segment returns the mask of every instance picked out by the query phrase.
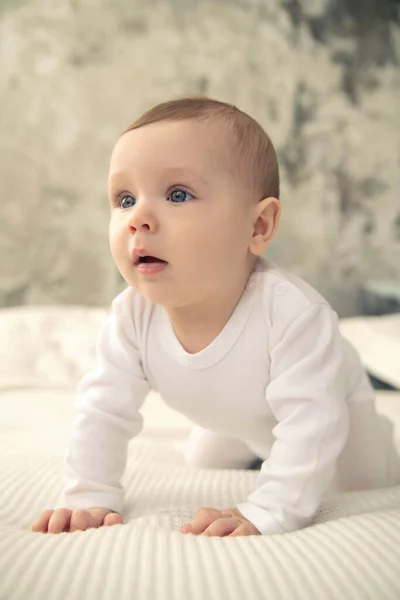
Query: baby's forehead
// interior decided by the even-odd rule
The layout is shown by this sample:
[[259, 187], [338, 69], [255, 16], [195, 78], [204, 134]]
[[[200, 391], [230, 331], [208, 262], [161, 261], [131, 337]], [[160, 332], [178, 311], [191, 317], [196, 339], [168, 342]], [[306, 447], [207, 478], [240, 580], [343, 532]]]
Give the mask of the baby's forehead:
[[147, 158], [162, 169], [167, 166], [195, 171], [206, 178], [210, 171], [220, 170], [221, 174], [232, 177], [237, 171], [238, 165], [234, 136], [227, 126], [215, 119], [187, 119], [172, 121], [162, 121], [143, 126], [124, 133], [117, 142], [112, 153], [110, 167], [110, 175], [114, 169], [123, 170], [128, 170], [130, 164], [138, 166]]
[[128, 131], [121, 136], [114, 147], [114, 152], [121, 147], [125, 149], [133, 145], [136, 146], [152, 145], [156, 149], [163, 140], [170, 144], [175, 141], [183, 147], [193, 146], [206, 150], [211, 154], [220, 152], [222, 148], [232, 147], [235, 142], [233, 134], [229, 127], [220, 119], [202, 118], [197, 119], [191, 118], [184, 119], [166, 119], [150, 123]]

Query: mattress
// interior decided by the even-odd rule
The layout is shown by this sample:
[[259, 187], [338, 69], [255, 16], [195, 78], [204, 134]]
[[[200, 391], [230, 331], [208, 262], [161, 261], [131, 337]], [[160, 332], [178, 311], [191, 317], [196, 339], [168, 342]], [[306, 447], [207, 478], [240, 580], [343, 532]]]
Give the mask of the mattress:
[[[37, 515], [56, 501], [62, 484], [62, 457], [72, 422], [77, 377], [93, 363], [94, 336], [106, 312], [79, 308], [68, 311], [0, 311], [0, 600], [105, 600], [124, 599], [154, 600], [264, 599], [289, 600], [398, 600], [400, 596], [400, 487], [335, 495], [324, 502], [311, 525], [303, 530], [282, 535], [229, 538], [212, 538], [181, 534], [179, 528], [202, 506], [225, 508], [244, 501], [254, 485], [258, 473], [248, 470], [219, 470], [190, 467], [183, 462], [182, 447], [192, 424], [183, 416], [169, 409], [157, 394], [151, 393], [143, 406], [144, 431], [129, 443], [127, 467], [122, 482], [126, 490], [124, 524], [81, 532], [54, 534], [33, 533], [30, 526]], [[378, 392], [377, 409], [395, 422], [395, 439], [400, 452], [400, 392]]]

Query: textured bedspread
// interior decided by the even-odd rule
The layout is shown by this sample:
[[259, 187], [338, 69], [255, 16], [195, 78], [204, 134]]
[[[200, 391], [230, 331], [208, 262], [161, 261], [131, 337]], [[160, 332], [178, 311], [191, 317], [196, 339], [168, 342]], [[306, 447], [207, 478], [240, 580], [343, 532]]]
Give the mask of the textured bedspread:
[[[226, 507], [243, 500], [254, 484], [256, 472], [248, 471], [195, 469], [184, 465], [180, 449], [191, 423], [166, 408], [156, 396], [150, 396], [143, 410], [147, 425], [142, 434], [130, 443], [128, 465], [123, 481], [127, 491], [124, 525], [56, 535], [30, 532], [30, 525], [36, 515], [56, 500], [61, 483], [61, 456], [71, 422], [74, 392], [54, 389], [13, 389], [0, 393], [1, 424], [0, 429], [0, 600], [138, 599], [142, 600], [237, 599], [378, 600], [400, 599], [400, 488], [339, 495], [324, 504], [311, 527], [299, 532], [284, 535], [241, 538], [204, 538], [181, 534], [177, 529], [201, 506]], [[379, 396], [379, 407], [400, 421], [400, 398], [386, 394]]]
[[[106, 312], [100, 310], [89, 313], [77, 310], [64, 314], [58, 310], [44, 314], [9, 312], [0, 322], [0, 600], [245, 600], [400, 600], [400, 488], [338, 495], [325, 502], [312, 525], [301, 531], [284, 535], [235, 538], [207, 538], [181, 534], [178, 529], [200, 506], [227, 507], [244, 500], [254, 485], [257, 472], [236, 470], [206, 470], [189, 467], [183, 463], [181, 448], [190, 427], [189, 420], [168, 409], [156, 395], [150, 395], [144, 406], [145, 429], [129, 446], [129, 460], [122, 482], [127, 489], [124, 525], [56, 535], [31, 533], [31, 523], [41, 510], [52, 506], [58, 496], [62, 481], [62, 457], [73, 416], [72, 408], [77, 377], [91, 365], [96, 331]], [[377, 408], [396, 422], [396, 439], [400, 451], [400, 394], [386, 392], [378, 395]]]

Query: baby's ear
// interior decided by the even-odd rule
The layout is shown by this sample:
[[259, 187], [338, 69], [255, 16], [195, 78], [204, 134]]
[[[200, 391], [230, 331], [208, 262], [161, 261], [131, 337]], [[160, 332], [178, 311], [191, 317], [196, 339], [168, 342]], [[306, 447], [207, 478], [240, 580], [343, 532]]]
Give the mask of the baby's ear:
[[279, 222], [280, 214], [280, 204], [278, 199], [274, 197], [268, 197], [256, 204], [254, 208], [253, 227], [252, 237], [250, 241], [249, 248], [250, 252], [255, 255], [262, 255], [271, 243]]

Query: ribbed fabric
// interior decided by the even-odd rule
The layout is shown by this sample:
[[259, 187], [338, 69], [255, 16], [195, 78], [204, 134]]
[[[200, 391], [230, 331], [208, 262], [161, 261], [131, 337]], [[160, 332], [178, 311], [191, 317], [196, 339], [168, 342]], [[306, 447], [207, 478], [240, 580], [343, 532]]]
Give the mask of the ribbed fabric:
[[186, 466], [179, 450], [188, 426], [170, 413], [168, 419], [161, 406], [155, 402], [146, 409], [151, 428], [130, 443], [127, 468], [122, 481], [127, 491], [123, 525], [55, 535], [31, 533], [31, 524], [38, 514], [57, 500], [62, 480], [62, 451], [67, 439], [74, 393], [52, 390], [23, 391], [0, 393], [0, 600], [292, 600], [400, 600], [400, 487], [388, 489], [339, 495], [324, 503], [311, 527], [291, 534], [234, 538], [210, 538], [181, 534], [178, 529], [202, 506], [225, 508], [244, 500], [255, 484], [257, 472], [241, 470], [204, 470]]
[[108, 600], [137, 598], [141, 600], [276, 599], [399, 600], [400, 593], [400, 487], [387, 490], [342, 495], [323, 505], [313, 526], [293, 534], [239, 538], [206, 538], [182, 534], [177, 530], [201, 506], [227, 507], [250, 491], [255, 476], [253, 472], [197, 470], [174, 464], [175, 453], [168, 444], [133, 443], [125, 483], [129, 483], [125, 525], [57, 535], [30, 532], [31, 522], [49, 496], [54, 496], [59, 482], [58, 463], [49, 461], [34, 466], [29, 459], [1, 465], [0, 493], [1, 507], [0, 543], [0, 600]]

